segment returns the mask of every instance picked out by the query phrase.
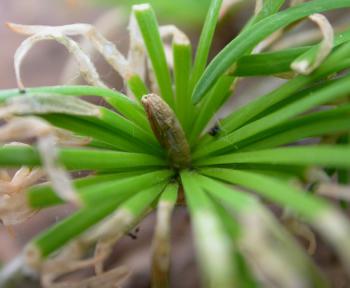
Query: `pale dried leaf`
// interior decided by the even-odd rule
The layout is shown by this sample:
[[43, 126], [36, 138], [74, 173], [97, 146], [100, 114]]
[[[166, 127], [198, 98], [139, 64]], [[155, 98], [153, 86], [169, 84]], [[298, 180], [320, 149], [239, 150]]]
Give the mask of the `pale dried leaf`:
[[19, 141], [30, 138], [39, 136], [46, 135], [52, 131], [52, 127], [46, 122], [38, 118], [34, 117], [19, 117], [17, 118], [13, 118], [4, 125], [0, 127], [0, 142], [6, 142]]
[[95, 266], [95, 270], [98, 275], [103, 273], [103, 263], [105, 259], [109, 256], [112, 251], [113, 246], [124, 234], [131, 227], [135, 220], [135, 218], [128, 210], [122, 209], [117, 210], [117, 211], [87, 233], [84, 237], [84, 241], [86, 241], [89, 243], [97, 242], [95, 250], [95, 258], [103, 260], [96, 262]]
[[[14, 139], [23, 139], [35, 137], [37, 138], [37, 146], [41, 159], [43, 167], [54, 189], [60, 197], [64, 200], [79, 204], [78, 197], [72, 184], [70, 175], [59, 162], [56, 146], [58, 139], [55, 134], [55, 129], [45, 121], [38, 118], [29, 117], [27, 118], [14, 118], [6, 125], [0, 129], [0, 141], [8, 141]], [[28, 182], [28, 184], [33, 184], [36, 182]], [[27, 168], [23, 168], [25, 172]], [[34, 178], [35, 174], [32, 175]], [[21, 169], [19, 173], [20, 176]]]
[[7, 226], [15, 225], [26, 221], [34, 215], [37, 212], [29, 207], [28, 206], [25, 191], [16, 191], [19, 193], [3, 194], [0, 197], [0, 219], [3, 224]]
[[[59, 276], [64, 274], [75, 270], [76, 265], [80, 266], [76, 263], [80, 263], [80, 259], [84, 257], [89, 246], [82, 242], [80, 238], [78, 238], [71, 241], [60, 250], [59, 250], [57, 254], [50, 257], [46, 259], [42, 257], [40, 249], [34, 243], [30, 243], [25, 247], [24, 252], [24, 257], [25, 263], [35, 271], [42, 272], [42, 278], [45, 282], [51, 281]], [[90, 266], [88, 265], [83, 267]]]
[[254, 210], [254, 213], [250, 210], [240, 215], [239, 219], [244, 229], [242, 232], [242, 237], [239, 242], [242, 252], [252, 267], [252, 271], [259, 280], [267, 287], [287, 287], [294, 288], [309, 287], [309, 282], [306, 276], [303, 272], [301, 263], [302, 259], [299, 259], [291, 243], [288, 243], [286, 239], [274, 222], [273, 217], [265, 212], [257, 206]]
[[329, 197], [334, 199], [341, 200], [350, 201], [350, 187], [348, 186], [343, 186], [335, 184], [329, 183], [320, 183], [316, 189], [315, 192], [320, 195]]
[[[106, 13], [101, 15], [94, 24], [93, 26], [104, 35], [113, 35], [120, 30], [125, 21], [125, 13], [117, 8], [115, 9], [108, 9]], [[63, 84], [71, 83], [70, 84], [78, 83], [79, 77], [76, 72], [76, 64], [73, 57], [70, 57], [64, 67], [61, 79]], [[80, 46], [89, 56], [90, 54], [90, 59], [95, 59], [97, 53], [99, 53], [91, 44], [89, 39], [85, 38], [78, 42]]]
[[73, 55], [79, 66], [80, 72], [85, 80], [90, 84], [95, 86], [106, 87], [106, 86], [101, 80], [94, 65], [87, 54], [79, 47], [77, 43], [62, 33], [66, 33], [69, 35], [76, 35], [76, 29], [86, 29], [84, 24], [80, 24], [55, 27], [45, 26], [37, 26], [21, 25], [10, 23], [7, 25], [14, 31], [23, 34], [29, 35], [33, 34], [21, 43], [15, 54], [15, 70], [17, 82], [20, 89], [24, 89], [20, 71], [22, 61], [30, 49], [38, 42], [45, 40], [54, 40], [65, 46], [69, 52]]
[[102, 34], [97, 31], [93, 26], [90, 26], [89, 32], [85, 34], [95, 47], [101, 54], [105, 59], [113, 68], [116, 71], [121, 75], [124, 80], [128, 80], [133, 74], [129, 65], [126, 59], [118, 50], [113, 43], [104, 38]]
[[[188, 36], [182, 31], [174, 25], [167, 25], [163, 26], [160, 26], [159, 29], [160, 34], [163, 41], [167, 40], [167, 38], [171, 38], [172, 44], [181, 45], [190, 45], [190, 42]], [[173, 58], [174, 60], [173, 54], [173, 50], [171, 45], [164, 43], [164, 49], [167, 62], [168, 66], [172, 69], [174, 67]]]
[[128, 62], [133, 72], [140, 76], [142, 80], [145, 80], [146, 64], [146, 57], [147, 55], [142, 36], [140, 31], [138, 27], [136, 19], [133, 12], [130, 17], [129, 26], [128, 25], [130, 41], [128, 55]]
[[347, 217], [337, 210], [335, 209], [328, 209], [316, 217], [315, 217], [314, 221], [314, 225], [322, 234], [325, 239], [334, 246], [337, 251], [337, 253], [344, 265], [348, 274], [350, 274], [350, 230]]
[[32, 185], [36, 183], [40, 178], [44, 176], [44, 172], [40, 169], [36, 168], [21, 167], [14, 175], [11, 180], [11, 184], [22, 189], [23, 189]]
[[177, 44], [184, 45], [189, 45], [190, 43], [188, 36], [182, 31], [177, 27], [174, 25], [165, 25], [159, 27], [159, 31], [162, 38], [164, 40], [169, 37], [172, 38], [172, 41]]
[[262, 9], [264, 4], [264, 0], [256, 0], [255, 3], [255, 7], [254, 14], [256, 15], [260, 13]]
[[56, 283], [52, 283], [48, 286], [43, 286], [46, 288], [88, 288], [86, 287], [93, 288], [118, 288], [121, 282], [125, 280], [129, 275], [129, 271], [126, 267], [118, 267], [108, 271], [100, 275], [93, 276], [83, 280], [75, 282], [72, 281], [68, 282]]
[[[81, 35], [86, 37], [90, 40], [93, 45], [101, 54], [105, 59], [124, 79], [128, 79], [130, 73], [129, 68], [129, 64], [125, 58], [119, 51], [112, 42], [109, 41], [90, 24], [70, 24], [72, 25], [54, 26], [23, 26], [22, 24], [19, 30], [17, 25], [14, 30], [17, 32], [19, 31], [21, 32], [24, 30], [27, 35], [34, 34], [55, 35], [70, 36], [74, 36]], [[58, 41], [60, 39], [55, 39]], [[25, 28], [28, 27], [28, 30]]]
[[[51, 126], [50, 124], [39, 118], [31, 116], [32, 117], [17, 117], [13, 118], [4, 125], [0, 127], [0, 142], [9, 142], [17, 140], [24, 140], [29, 138], [38, 137], [52, 133], [55, 135], [57, 143], [67, 146], [83, 146], [89, 144], [91, 140], [90, 138], [77, 136], [69, 131]], [[6, 176], [4, 171], [0, 171], [0, 179]]]
[[37, 144], [40, 154], [43, 166], [47, 174], [52, 186], [59, 197], [66, 201], [74, 203], [80, 205], [80, 200], [73, 186], [70, 175], [60, 163], [59, 164], [58, 153], [56, 147], [56, 138], [52, 135], [47, 135], [38, 139]]
[[51, 94], [30, 94], [30, 95], [14, 97], [6, 101], [6, 106], [0, 108], [0, 118], [2, 117], [9, 116], [9, 114], [35, 114], [58, 113], [74, 115], [87, 116], [100, 116], [100, 108], [97, 106], [75, 97], [71, 96], [66, 96]]
[[91, 141], [92, 139], [89, 137], [78, 136], [71, 132], [66, 130], [54, 127], [54, 133], [57, 139], [57, 142], [62, 145], [65, 146], [83, 146], [88, 145]]
[[119, 236], [124, 234], [127, 229], [135, 220], [135, 218], [128, 210], [124, 209], [119, 209], [116, 211], [96, 226], [90, 231], [86, 235], [83, 240], [89, 243], [91, 242], [95, 242], [98, 240], [104, 240], [108, 241], [110, 238], [114, 238], [115, 236], [119, 237]]
[[304, 239], [308, 242], [308, 249], [307, 249], [309, 254], [312, 255], [315, 253], [317, 246], [316, 238], [315, 235], [308, 225], [307, 225], [303, 223], [295, 217], [291, 216], [293, 215], [287, 215], [289, 216], [283, 218], [283, 222], [287, 229], [295, 235], [296, 235]]
[[333, 47], [334, 37], [334, 33], [333, 28], [325, 16], [321, 14], [314, 14], [310, 16], [309, 15], [309, 19], [318, 25], [321, 32], [323, 38], [320, 44], [317, 54], [314, 59], [310, 59], [306, 58], [298, 59], [291, 64], [291, 68], [299, 74], [308, 75], [318, 68], [331, 52]]
[[163, 283], [167, 283], [167, 278], [170, 272], [170, 258], [171, 234], [171, 217], [174, 207], [174, 203], [167, 201], [160, 201], [158, 205], [157, 214], [157, 220], [153, 239], [152, 244], [153, 255], [152, 256], [152, 278], [154, 282], [158, 282], [158, 288]]
[[44, 176], [44, 172], [40, 169], [32, 169], [25, 167], [21, 167], [15, 174], [12, 179], [5, 181], [4, 180], [0, 182], [0, 218], [1, 222], [5, 225], [13, 225], [18, 224], [25, 221], [31, 217], [31, 216], [37, 212], [28, 206], [27, 199], [25, 192], [26, 188], [35, 183]]
[[102, 261], [102, 259], [92, 258], [81, 260], [86, 254], [91, 245], [85, 243], [78, 238], [72, 241], [61, 250], [59, 254], [42, 262], [36, 259], [33, 264], [33, 259], [28, 259], [32, 255], [36, 254], [34, 246], [27, 247], [27, 262], [31, 264], [31, 266], [36, 262], [35, 266], [41, 273], [41, 280], [43, 287], [57, 288], [66, 287], [113, 287], [112, 285], [119, 283], [129, 274], [128, 270], [124, 267], [118, 267], [100, 275], [88, 277], [88, 278], [76, 281], [57, 281], [57, 279], [65, 275], [96, 265], [96, 263]]

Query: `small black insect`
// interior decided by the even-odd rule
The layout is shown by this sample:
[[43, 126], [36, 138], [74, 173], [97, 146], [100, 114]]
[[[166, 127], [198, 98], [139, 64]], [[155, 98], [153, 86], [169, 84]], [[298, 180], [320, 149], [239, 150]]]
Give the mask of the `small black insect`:
[[210, 134], [208, 135], [215, 136], [220, 132], [220, 126], [217, 124], [216, 124], [209, 130], [208, 134], [209, 133]]
[[131, 239], [136, 240], [138, 236], [137, 235], [140, 230], [140, 229], [141, 228], [137, 227], [134, 232], [130, 232], [127, 234]]

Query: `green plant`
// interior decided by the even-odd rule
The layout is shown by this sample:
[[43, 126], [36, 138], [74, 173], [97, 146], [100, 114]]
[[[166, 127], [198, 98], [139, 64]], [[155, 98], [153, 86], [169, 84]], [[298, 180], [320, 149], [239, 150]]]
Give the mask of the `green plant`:
[[[18, 32], [31, 35], [16, 52], [15, 65], [19, 89], [0, 91], [1, 115], [8, 123], [0, 128], [0, 140], [6, 142], [36, 137], [36, 144], [26, 146], [15, 144], [0, 147], [0, 166], [5, 167], [22, 167], [12, 181], [6, 171], [1, 172], [1, 218], [4, 223], [13, 224], [26, 219], [36, 210], [67, 202], [75, 203], [80, 209], [74, 214], [33, 239], [25, 250], [26, 262], [41, 271], [44, 285], [51, 285], [58, 276], [88, 265], [94, 265], [98, 275], [86, 281], [94, 288], [105, 281], [116, 281], [126, 275], [124, 270], [103, 273], [103, 263], [115, 242], [152, 211], [157, 209], [157, 222], [153, 244], [152, 281], [154, 287], [168, 287], [170, 239], [170, 217], [178, 199], [184, 198], [191, 216], [199, 264], [203, 275], [203, 286], [211, 287], [328, 287], [328, 282], [307, 254], [281, 225], [259, 198], [275, 203], [285, 209], [282, 221], [297, 234], [305, 234], [312, 245], [314, 240], [307, 224], [323, 236], [336, 251], [346, 270], [350, 273], [350, 223], [335, 202], [349, 199], [348, 192], [350, 160], [350, 107], [347, 101], [350, 89], [349, 75], [350, 29], [335, 35], [326, 19], [317, 13], [350, 7], [350, 0], [313, 0], [279, 12], [285, 0], [258, 1], [256, 13], [238, 36], [234, 39], [207, 65], [208, 56], [222, 1], [212, 0], [193, 63], [191, 44], [185, 35], [174, 26], [159, 27], [150, 5], [135, 5], [130, 23], [131, 44], [127, 59], [108, 41], [91, 26], [83, 24], [56, 27], [9, 25]], [[20, 78], [20, 63], [27, 52], [37, 41], [55, 39], [67, 47], [77, 60], [82, 74], [92, 86], [66, 86], [25, 88]], [[291, 79], [272, 91], [254, 100], [223, 118], [207, 133], [208, 123], [231, 96], [239, 77], [287, 74]], [[276, 31], [308, 16], [320, 26], [324, 36], [321, 43], [280, 51], [252, 54], [257, 45]], [[90, 60], [71, 39], [70, 35], [85, 35], [123, 78], [130, 94], [135, 100], [105, 87]], [[172, 36], [173, 66], [171, 70], [164, 51], [163, 36]], [[100, 96], [110, 105], [111, 109], [91, 104], [78, 96]], [[89, 176], [71, 180], [67, 171], [90, 171]], [[93, 259], [79, 262], [90, 247], [96, 247]], [[48, 183], [33, 185], [42, 175], [47, 175]], [[317, 193], [334, 197], [335, 201], [329, 201]], [[317, 141], [310, 144], [300, 141], [310, 138]], [[148, 72], [150, 85], [146, 85], [145, 68]], [[144, 65], [146, 54], [150, 65]]]

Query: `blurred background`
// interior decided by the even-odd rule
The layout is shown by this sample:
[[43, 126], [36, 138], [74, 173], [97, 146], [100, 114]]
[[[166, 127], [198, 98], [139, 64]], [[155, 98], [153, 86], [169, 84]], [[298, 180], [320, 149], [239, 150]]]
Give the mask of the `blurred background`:
[[[31, 0], [22, 1], [20, 0], [0, 0], [0, 35], [1, 39], [0, 60], [2, 64], [0, 70], [0, 89], [15, 87], [16, 85], [13, 67], [13, 56], [16, 49], [23, 39], [23, 36], [15, 34], [5, 26], [5, 22], [12, 22], [24, 24], [35, 24], [60, 25], [77, 22], [93, 22], [109, 8], [105, 7], [100, 7], [87, 4], [81, 5], [74, 1], [63, 1]], [[30, 52], [30, 56], [26, 58], [23, 67], [24, 80], [27, 86], [44, 85], [60, 84], [60, 75], [64, 67], [64, 63], [67, 59], [68, 54], [59, 44], [48, 41], [39, 44]]]
[[[16, 87], [13, 65], [13, 55], [24, 37], [11, 32], [5, 25], [6, 21], [23, 24], [60, 25], [82, 22], [94, 24], [105, 36], [116, 44], [121, 51], [126, 52], [128, 40], [127, 23], [131, 4], [143, 2], [134, 0], [5, 0], [0, 0], [0, 89], [12, 88]], [[61, 45], [51, 41], [46, 41], [38, 44], [29, 53], [22, 65], [22, 75], [25, 86], [41, 86], [79, 83], [79, 76], [74, 61], [69, 60], [69, 55]], [[150, 248], [154, 223], [154, 214], [146, 218], [132, 235], [126, 236], [117, 244], [109, 265], [114, 266], [124, 264], [130, 267], [133, 274], [126, 282], [123, 287], [149, 287]], [[196, 270], [194, 250], [191, 241], [191, 235], [189, 219], [185, 209], [180, 207], [176, 210], [173, 222], [173, 230], [172, 287], [191, 288], [199, 287], [198, 275]], [[13, 227], [0, 227], [0, 263], [5, 264], [18, 254], [25, 243], [40, 231], [58, 221], [72, 212], [74, 208], [66, 206], [38, 212], [29, 222]], [[156, 10], [161, 24], [176, 24], [189, 35], [193, 43], [197, 43], [198, 38], [209, 0], [152, 0], [146, 2], [151, 2]], [[221, 48], [235, 36], [241, 28], [254, 9], [252, 1], [240, 1], [245, 4], [238, 5], [223, 19], [218, 27], [213, 46], [212, 55]], [[241, 82], [237, 89], [236, 96], [226, 108], [226, 112], [271, 89], [284, 80], [263, 81], [265, 79], [257, 78]], [[334, 255], [320, 241], [315, 259], [332, 279], [335, 288], [350, 287]], [[119, 78], [97, 53], [91, 55], [103, 80], [116, 89], [121, 90], [121, 82]], [[88, 43], [83, 43], [84, 48], [90, 50]], [[332, 14], [332, 18], [337, 18], [337, 14]], [[347, 12], [343, 11], [342, 16]]]

